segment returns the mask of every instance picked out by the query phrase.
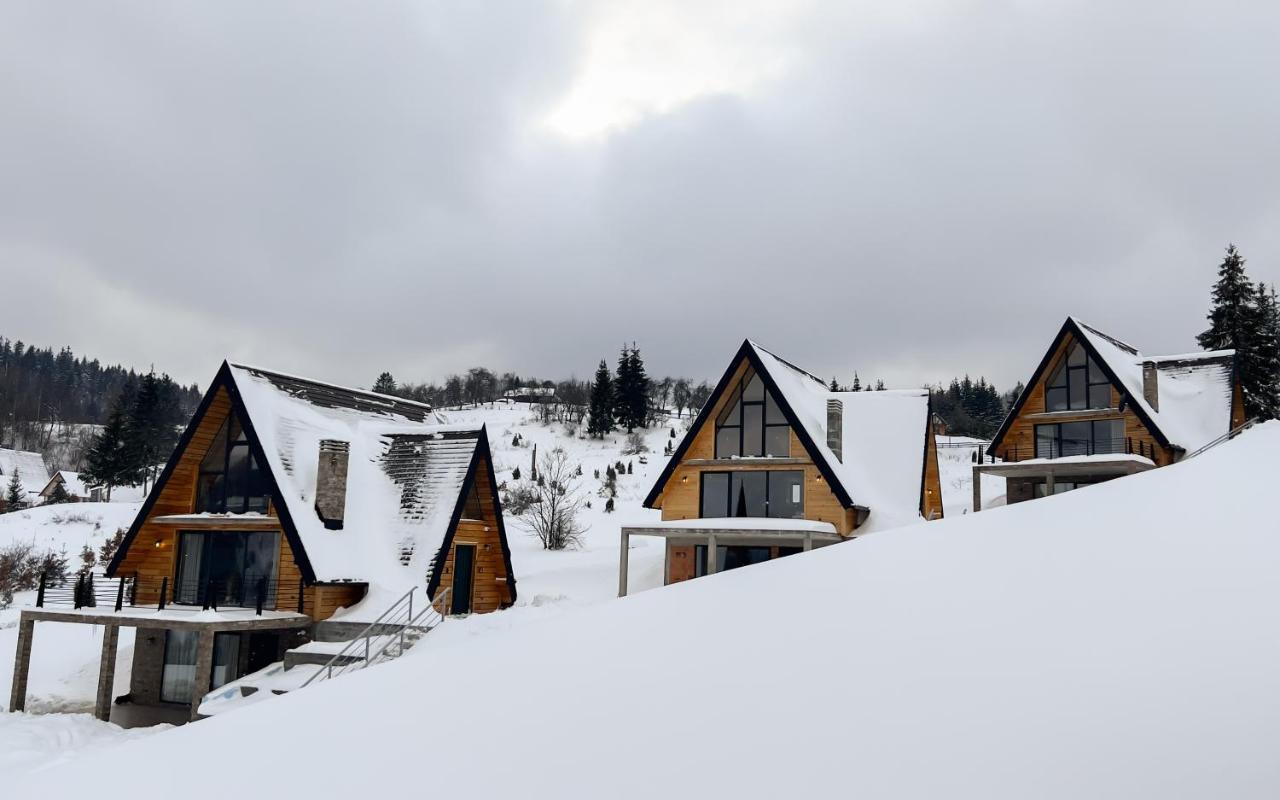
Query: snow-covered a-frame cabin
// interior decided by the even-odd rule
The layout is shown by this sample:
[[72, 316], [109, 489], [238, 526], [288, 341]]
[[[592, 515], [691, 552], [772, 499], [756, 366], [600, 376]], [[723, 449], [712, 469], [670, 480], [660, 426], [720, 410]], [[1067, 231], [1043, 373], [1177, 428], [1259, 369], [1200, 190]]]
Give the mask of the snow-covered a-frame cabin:
[[1006, 478], [1006, 502], [1014, 503], [1063, 492], [1170, 464], [1230, 435], [1246, 423], [1243, 398], [1233, 350], [1224, 350], [1161, 356], [1143, 355], [1138, 349], [1075, 318], [1066, 319], [987, 449], [989, 462], [974, 466], [974, 510], [982, 509], [980, 474], [994, 474]]
[[10, 482], [15, 474], [22, 487], [21, 493], [22, 498], [21, 502], [27, 505], [33, 505], [39, 502], [41, 490], [51, 479], [41, 453], [0, 448], [0, 512], [7, 509], [7, 493]]
[[627, 592], [627, 558], [630, 536], [661, 536], [666, 544], [665, 582], [669, 584], [848, 540], [864, 533], [942, 517], [943, 506], [929, 395], [925, 389], [834, 392], [820, 379], [748, 340], [743, 343], [647, 497], [644, 506], [662, 511], [662, 522], [623, 527], [619, 594]]
[[[107, 576], [120, 580], [118, 599], [89, 608], [59, 609], [49, 604], [23, 612], [12, 707], [22, 708], [34, 621], [49, 620], [107, 625], [110, 644], [117, 626], [137, 626], [129, 703], [188, 706], [193, 719], [205, 693], [308, 648], [332, 655], [330, 644], [376, 620], [384, 609], [402, 607], [406, 596], [415, 616], [429, 609], [443, 616], [499, 610], [515, 602], [516, 588], [486, 430], [449, 425], [429, 405], [224, 362], [108, 568]], [[96, 713], [105, 720], [110, 714], [111, 680], [104, 676]], [[115, 661], [103, 652], [104, 675]]]

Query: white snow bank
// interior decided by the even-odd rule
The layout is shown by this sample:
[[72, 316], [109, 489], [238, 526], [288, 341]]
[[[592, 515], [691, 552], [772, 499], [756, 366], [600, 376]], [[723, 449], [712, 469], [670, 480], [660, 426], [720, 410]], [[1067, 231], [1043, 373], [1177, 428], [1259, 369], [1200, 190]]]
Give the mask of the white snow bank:
[[[181, 786], [190, 799], [224, 797], [224, 782], [198, 779], [212, 762], [235, 765], [237, 780], [264, 796], [399, 796], [471, 794], [525, 798], [774, 797], [1274, 797], [1280, 794], [1280, 638], [1280, 542], [1269, 506], [1237, 501], [1272, 491], [1280, 425], [1271, 422], [1195, 460], [1043, 500], [923, 525], [676, 585], [436, 649], [426, 643], [399, 660], [224, 716], [84, 757], [60, 770], [55, 782], [42, 772], [15, 783], [13, 796], [82, 796], [98, 791], [104, 774], [146, 774], [155, 785]], [[280, 770], [281, 758], [340, 768]]]

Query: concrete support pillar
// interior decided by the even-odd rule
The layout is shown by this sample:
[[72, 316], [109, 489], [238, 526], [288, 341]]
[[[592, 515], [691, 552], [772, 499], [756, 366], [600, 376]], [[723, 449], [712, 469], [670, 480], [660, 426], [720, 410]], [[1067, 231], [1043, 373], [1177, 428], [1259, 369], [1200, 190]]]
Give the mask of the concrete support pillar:
[[1056, 486], [1053, 470], [1046, 470], [1045, 484], [1046, 482], [1046, 497], [1052, 496], [1055, 494]]
[[619, 582], [618, 597], [626, 597], [628, 588], [629, 554], [629, 540], [630, 536], [629, 531], [625, 528], [621, 528], [621, 534], [619, 564]]
[[9, 707], [10, 712], [24, 711], [27, 691], [28, 679], [34, 632], [35, 620], [26, 619], [24, 614], [20, 619]]
[[707, 558], [706, 563], [708, 575], [715, 574], [718, 570], [718, 555], [717, 540], [715, 534], [708, 535], [707, 550]]
[[812, 537], [812, 533], [806, 532], [804, 537], [803, 544], [803, 551], [807, 552], [811, 550], [813, 541]]
[[215, 632], [209, 629], [201, 629], [199, 635], [195, 680], [190, 710], [190, 719], [195, 720], [199, 718], [198, 709], [203, 696], [207, 693], [212, 679], [214, 642]]
[[973, 511], [977, 512], [981, 510], [982, 497], [981, 480], [982, 473], [980, 467], [976, 465], [972, 468]]
[[103, 641], [100, 660], [98, 684], [94, 712], [96, 718], [103, 721], [109, 721], [113, 697], [113, 690], [119, 632], [119, 625], [107, 624], [104, 628]]

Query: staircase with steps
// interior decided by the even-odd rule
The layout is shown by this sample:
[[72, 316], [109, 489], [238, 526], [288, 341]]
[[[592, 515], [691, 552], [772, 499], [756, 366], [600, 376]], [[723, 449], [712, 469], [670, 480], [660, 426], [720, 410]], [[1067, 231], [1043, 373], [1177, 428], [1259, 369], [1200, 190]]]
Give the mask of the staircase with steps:
[[261, 692], [279, 695], [356, 670], [398, 658], [447, 618], [441, 611], [447, 608], [448, 590], [443, 591], [431, 602], [423, 602], [420, 596], [415, 606], [416, 586], [400, 598], [370, 624], [335, 621], [321, 621], [313, 628], [313, 640], [287, 651], [282, 661], [225, 685], [205, 696], [200, 708], [200, 714], [215, 714], [242, 705], [246, 699]]

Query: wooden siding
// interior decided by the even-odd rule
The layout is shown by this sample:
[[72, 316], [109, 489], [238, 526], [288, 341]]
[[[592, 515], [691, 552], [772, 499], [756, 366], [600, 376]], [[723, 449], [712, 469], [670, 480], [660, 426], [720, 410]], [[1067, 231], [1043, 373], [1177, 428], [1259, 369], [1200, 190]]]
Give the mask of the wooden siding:
[[1111, 408], [1088, 411], [1045, 412], [1045, 392], [1047, 383], [1065, 357], [1067, 349], [1075, 340], [1069, 332], [1058, 345], [1047, 369], [1036, 384], [1028, 388], [1028, 396], [1019, 413], [1010, 426], [996, 453], [1002, 459], [1026, 460], [1035, 457], [1035, 424], [1123, 419], [1126, 438], [1132, 442], [1133, 451], [1154, 453], [1153, 461], [1160, 467], [1174, 461], [1175, 452], [1161, 445], [1140, 418], [1129, 407], [1123, 412], [1117, 411], [1123, 393], [1118, 386], [1111, 385]]
[[476, 548], [471, 608], [473, 613], [486, 613], [509, 606], [513, 601], [508, 583], [508, 576], [497, 520], [498, 511], [493, 500], [494, 493], [489, 477], [489, 467], [482, 455], [477, 465], [475, 484], [482, 511], [482, 520], [459, 519], [449, 550], [445, 555], [437, 596], [446, 588], [453, 589], [455, 556], [457, 544], [474, 544]]
[[923, 515], [926, 520], [942, 518], [944, 514], [940, 476], [940, 470], [936, 445], [934, 426], [929, 424], [926, 428], [925, 457], [921, 505]]
[[1243, 401], [1242, 387], [1238, 377], [1234, 377], [1233, 381], [1231, 415], [1231, 430], [1235, 430], [1247, 422]]
[[[169, 578], [170, 598], [176, 577], [176, 549], [179, 530], [189, 530], [200, 527], [195, 522], [178, 526], [154, 522], [157, 517], [190, 514], [195, 511], [196, 489], [200, 464], [231, 409], [231, 402], [224, 388], [219, 388], [167, 481], [152, 491], [158, 492], [156, 500], [137, 535], [123, 556], [118, 572], [122, 576], [139, 576], [137, 603], [145, 605], [155, 604], [159, 598], [159, 590], [164, 577]], [[365, 591], [363, 583], [308, 586], [305, 591], [304, 612], [318, 620], [328, 618], [338, 607], [352, 605]], [[277, 607], [283, 610], [296, 610], [298, 587], [303, 579], [288, 540], [278, 526], [274, 530], [279, 540]], [[260, 519], [255, 521], [254, 531], [273, 529], [263, 527]], [[267, 516], [278, 523], [272, 506]]]

